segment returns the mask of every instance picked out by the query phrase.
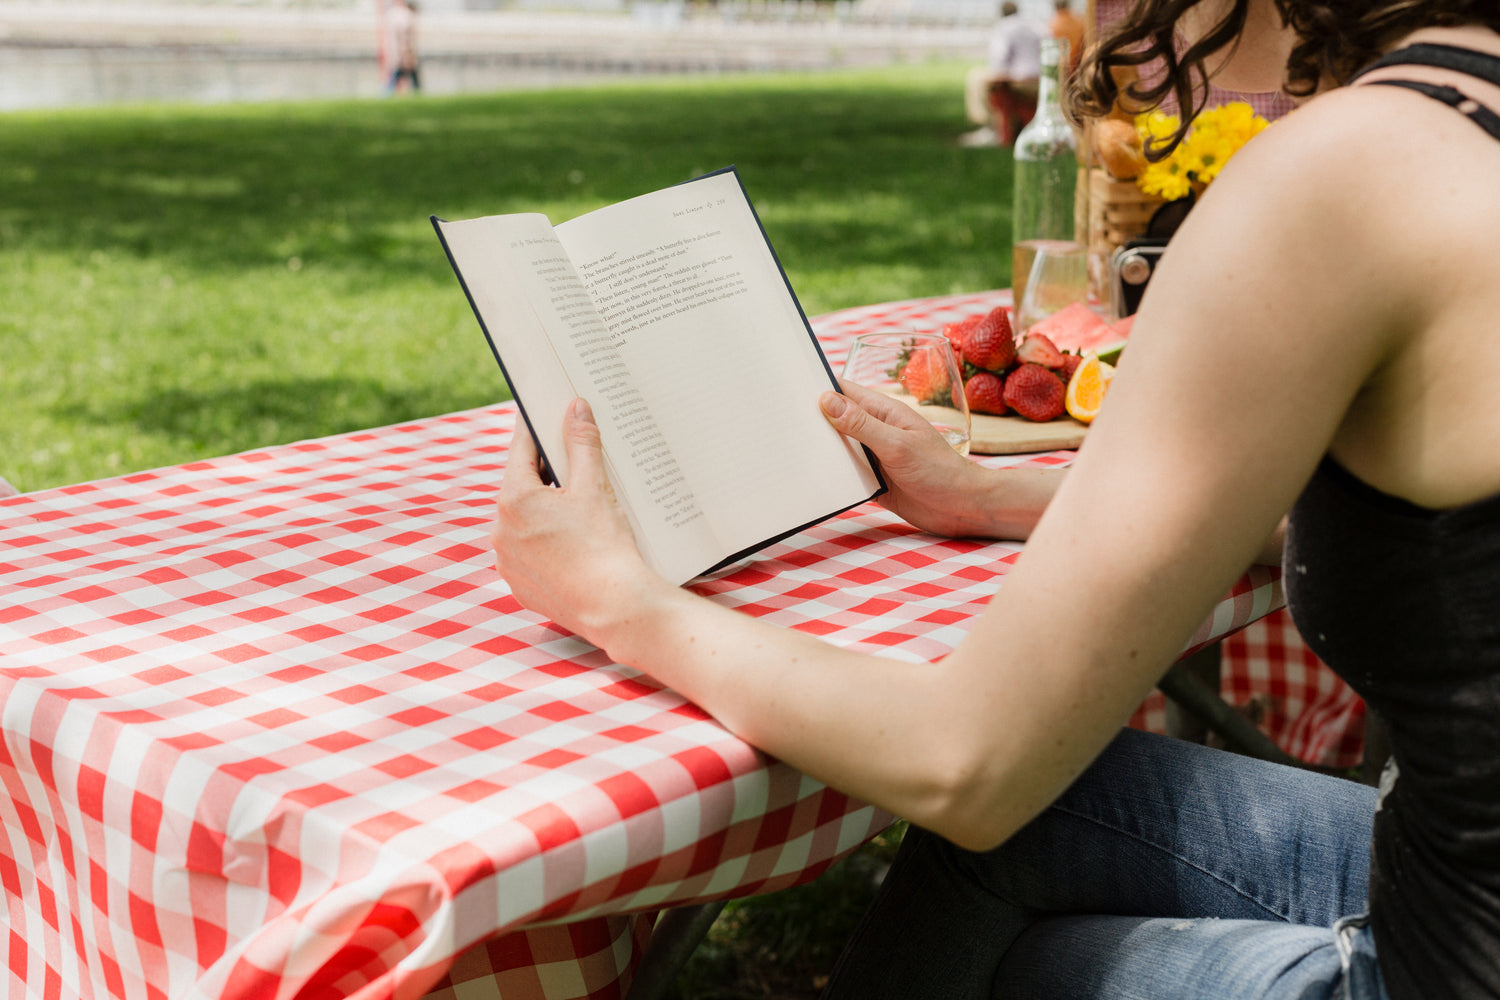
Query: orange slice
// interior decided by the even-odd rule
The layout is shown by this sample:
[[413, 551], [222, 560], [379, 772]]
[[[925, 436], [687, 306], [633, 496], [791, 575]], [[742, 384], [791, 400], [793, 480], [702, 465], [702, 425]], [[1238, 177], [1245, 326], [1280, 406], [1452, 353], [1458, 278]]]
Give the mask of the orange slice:
[[1113, 367], [1100, 360], [1097, 353], [1089, 352], [1068, 383], [1065, 398], [1066, 411], [1075, 419], [1085, 424], [1091, 423], [1097, 414], [1104, 399], [1114, 371]]

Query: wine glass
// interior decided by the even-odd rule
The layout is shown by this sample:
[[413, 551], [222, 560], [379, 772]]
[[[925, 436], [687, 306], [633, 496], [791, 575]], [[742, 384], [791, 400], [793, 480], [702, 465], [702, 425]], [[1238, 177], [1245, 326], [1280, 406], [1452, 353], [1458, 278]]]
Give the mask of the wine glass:
[[1086, 247], [1078, 242], [1058, 240], [1029, 241], [1024, 256], [1020, 245], [1016, 247], [1014, 280], [1025, 281], [1017, 290], [1015, 322], [1017, 334], [1022, 335], [1033, 325], [1060, 310], [1077, 302], [1090, 303], [1089, 255]]
[[843, 378], [891, 396], [907, 404], [931, 423], [960, 454], [969, 454], [970, 416], [959, 365], [947, 337], [941, 334], [901, 332], [864, 334], [856, 337], [844, 364]]

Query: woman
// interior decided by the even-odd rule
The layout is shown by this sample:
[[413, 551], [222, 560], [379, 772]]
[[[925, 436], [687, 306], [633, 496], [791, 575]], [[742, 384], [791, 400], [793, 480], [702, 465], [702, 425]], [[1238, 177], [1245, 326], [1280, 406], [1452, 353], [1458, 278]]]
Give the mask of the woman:
[[[1192, 212], [1155, 274], [1105, 408], [1066, 477], [984, 470], [959, 458], [907, 410], [851, 385], [819, 401], [832, 424], [876, 453], [893, 490], [883, 502], [917, 527], [947, 534], [1029, 538], [1025, 552], [967, 638], [944, 660], [919, 667], [841, 650], [726, 610], [666, 584], [645, 569], [607, 487], [587, 406], [575, 402], [565, 427], [575, 481], [564, 491], [543, 488], [529, 441], [517, 438], [493, 532], [499, 568], [520, 600], [697, 702], [738, 735], [829, 784], [909, 818], [915, 827], [829, 991], [842, 997], [1099, 996], [1500, 997], [1500, 406], [1500, 283], [1493, 237], [1500, 229], [1500, 130], [1492, 136], [1481, 106], [1500, 109], [1500, 82], [1441, 66], [1394, 66], [1345, 83], [1375, 55], [1426, 44], [1470, 49], [1462, 65], [1483, 73], [1500, 63], [1500, 11], [1488, 0], [1144, 0], [1132, 20], [1142, 29], [1092, 53], [1081, 70], [1099, 107], [1112, 97], [1107, 71], [1144, 43], [1170, 53], [1177, 33], [1187, 48], [1154, 100], [1180, 83], [1188, 103], [1203, 80], [1246, 93], [1287, 85], [1315, 97], [1239, 153]], [[1278, 549], [1277, 527], [1290, 510], [1286, 582], [1303, 634], [1388, 719], [1398, 770], [1381, 807], [1363, 787], [1119, 729], [1220, 595], [1260, 552]], [[1392, 76], [1456, 89], [1460, 95], [1380, 84]]]

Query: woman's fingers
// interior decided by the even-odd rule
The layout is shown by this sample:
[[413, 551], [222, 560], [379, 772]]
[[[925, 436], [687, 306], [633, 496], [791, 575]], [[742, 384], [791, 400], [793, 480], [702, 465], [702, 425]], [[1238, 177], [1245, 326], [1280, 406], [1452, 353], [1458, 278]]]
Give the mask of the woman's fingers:
[[588, 600], [607, 590], [591, 579], [623, 561], [616, 557], [631, 550], [632, 537], [606, 476], [599, 431], [586, 402], [575, 398], [562, 416], [562, 438], [569, 472], [566, 489], [549, 489], [542, 484], [536, 444], [528, 432], [519, 428], [513, 441], [490, 535], [498, 569], [523, 605], [566, 625], [588, 604]]
[[819, 397], [820, 408], [831, 425], [841, 433], [871, 448], [877, 455], [881, 455], [897, 444], [901, 431], [873, 415], [851, 397], [829, 391]]
[[844, 395], [828, 392], [820, 396], [819, 405], [832, 427], [869, 448], [879, 460], [881, 472], [889, 489], [878, 502], [914, 525], [944, 535], [970, 530], [953, 517], [953, 511], [972, 507], [972, 496], [979, 488], [980, 467], [959, 455], [929, 422], [903, 402], [853, 383], [843, 382]]
[[568, 458], [569, 472], [573, 485], [599, 488], [607, 492], [611, 492], [604, 466], [602, 455], [602, 444], [598, 427], [594, 420], [589, 404], [583, 398], [574, 398], [564, 416], [563, 433]]
[[[572, 401], [564, 415], [563, 434], [572, 484], [597, 482], [607, 491], [610, 487], [603, 469], [602, 446], [598, 429], [587, 401], [579, 398]], [[528, 428], [523, 425], [517, 428], [512, 439], [502, 484], [513, 493], [550, 484], [550, 479], [544, 477], [537, 445]]]
[[886, 394], [873, 390], [854, 382], [847, 381], [840, 379], [840, 386], [845, 395], [857, 402], [862, 408], [882, 422], [907, 429], [924, 429], [929, 423], [910, 407]]
[[904, 461], [926, 442], [924, 437], [931, 436], [941, 441], [935, 429], [911, 408], [880, 393], [847, 382], [842, 384], [846, 394], [828, 392], [820, 395], [819, 404], [826, 418], [835, 429], [870, 448], [885, 465], [895, 461]]
[[528, 488], [540, 488], [543, 484], [539, 464], [539, 452], [529, 427], [522, 421], [514, 430], [508, 454], [501, 488], [514, 492]]

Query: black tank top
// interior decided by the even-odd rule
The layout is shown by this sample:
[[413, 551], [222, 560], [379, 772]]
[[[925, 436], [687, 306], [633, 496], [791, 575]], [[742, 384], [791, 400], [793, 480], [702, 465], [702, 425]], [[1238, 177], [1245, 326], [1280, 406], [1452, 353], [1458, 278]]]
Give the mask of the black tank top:
[[[1392, 1000], [1493, 1000], [1500, 997], [1500, 494], [1450, 510], [1431, 510], [1383, 493], [1326, 457], [1291, 513], [1284, 563], [1288, 599], [1296, 624], [1311, 648], [1352, 686], [1389, 726], [1392, 751], [1372, 840], [1370, 908], [1378, 960]], [[1500, 58], [1448, 46], [1416, 45], [1392, 53], [1373, 65], [1422, 64], [1455, 69], [1500, 84]], [[1500, 117], [1455, 89], [1410, 81], [1369, 81], [1410, 88], [1448, 103], [1500, 140]]]

